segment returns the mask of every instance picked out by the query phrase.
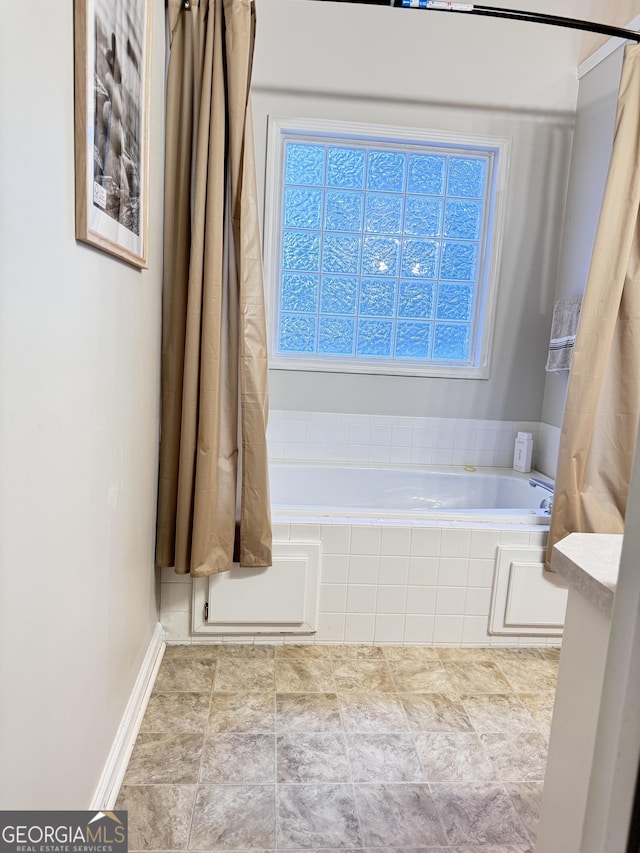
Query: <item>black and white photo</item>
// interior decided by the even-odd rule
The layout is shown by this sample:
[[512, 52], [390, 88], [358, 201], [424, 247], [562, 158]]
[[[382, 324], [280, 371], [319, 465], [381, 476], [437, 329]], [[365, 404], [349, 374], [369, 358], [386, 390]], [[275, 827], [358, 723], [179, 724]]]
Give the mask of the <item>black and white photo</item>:
[[147, 154], [149, 92], [148, 79], [150, 28], [150, 0], [76, 0], [76, 236], [140, 267], [146, 266]]

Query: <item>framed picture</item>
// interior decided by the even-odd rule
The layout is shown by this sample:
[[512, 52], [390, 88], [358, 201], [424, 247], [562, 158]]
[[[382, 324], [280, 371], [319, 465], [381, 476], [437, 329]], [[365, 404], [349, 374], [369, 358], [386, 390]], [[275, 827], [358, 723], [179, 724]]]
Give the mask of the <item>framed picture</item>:
[[148, 156], [150, 56], [152, 0], [75, 0], [75, 163], [76, 185], [76, 237], [140, 268], [148, 267]]

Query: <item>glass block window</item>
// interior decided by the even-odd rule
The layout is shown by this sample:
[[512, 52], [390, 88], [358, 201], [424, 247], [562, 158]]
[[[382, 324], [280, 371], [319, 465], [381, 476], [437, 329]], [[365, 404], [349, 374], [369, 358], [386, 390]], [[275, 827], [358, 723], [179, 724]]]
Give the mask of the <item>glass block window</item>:
[[401, 140], [355, 133], [357, 126], [349, 125], [350, 134], [318, 133], [316, 121], [312, 133], [300, 128], [279, 131], [271, 149], [271, 195], [267, 197], [267, 217], [271, 256], [266, 269], [273, 282], [271, 311], [273, 331], [272, 364], [277, 367], [307, 363], [310, 368], [454, 375], [457, 370], [486, 368], [490, 325], [486, 318], [492, 284], [490, 274], [500, 146], [453, 143], [440, 138]]

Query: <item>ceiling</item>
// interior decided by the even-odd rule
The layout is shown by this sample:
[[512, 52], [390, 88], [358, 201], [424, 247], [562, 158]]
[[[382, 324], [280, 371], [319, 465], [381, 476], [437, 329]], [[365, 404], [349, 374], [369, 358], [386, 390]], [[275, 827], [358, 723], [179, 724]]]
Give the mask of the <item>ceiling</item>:
[[[504, 8], [520, 9], [593, 21], [625, 28], [636, 16], [640, 15], [640, 0], [498, 0], [494, 5]], [[574, 44], [575, 54], [578, 62], [582, 61], [605, 42], [608, 38], [594, 33], [574, 31]]]

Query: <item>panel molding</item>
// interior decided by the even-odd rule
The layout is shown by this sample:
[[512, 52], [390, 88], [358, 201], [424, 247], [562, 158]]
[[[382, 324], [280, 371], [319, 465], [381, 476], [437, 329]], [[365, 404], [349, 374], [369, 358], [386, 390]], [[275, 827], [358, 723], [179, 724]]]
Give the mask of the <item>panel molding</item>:
[[489, 634], [520, 636], [562, 636], [564, 620], [558, 621], [558, 613], [566, 608], [567, 587], [561, 579], [544, 573], [544, 562], [546, 549], [497, 546], [496, 565], [489, 618]]
[[[264, 570], [266, 574], [272, 569], [281, 569], [284, 575], [299, 563], [304, 573], [304, 583], [299, 586], [297, 600], [292, 599], [290, 616], [280, 612], [276, 618], [257, 621], [255, 617], [255, 608], [260, 605], [261, 585], [258, 581], [250, 590], [251, 575], [240, 581], [247, 584], [247, 614], [246, 619], [236, 611], [236, 615], [227, 620], [212, 621], [209, 615], [205, 616], [205, 608], [211, 613], [210, 603], [215, 596], [229, 595], [226, 591], [230, 578], [228, 574], [193, 579], [192, 604], [192, 634], [201, 636], [208, 635], [302, 634], [313, 634], [317, 631], [320, 574], [322, 546], [320, 541], [273, 541], [273, 566]], [[259, 578], [266, 577], [263, 572], [256, 576], [254, 570], [246, 570]], [[242, 572], [238, 564], [234, 564], [238, 572]]]

